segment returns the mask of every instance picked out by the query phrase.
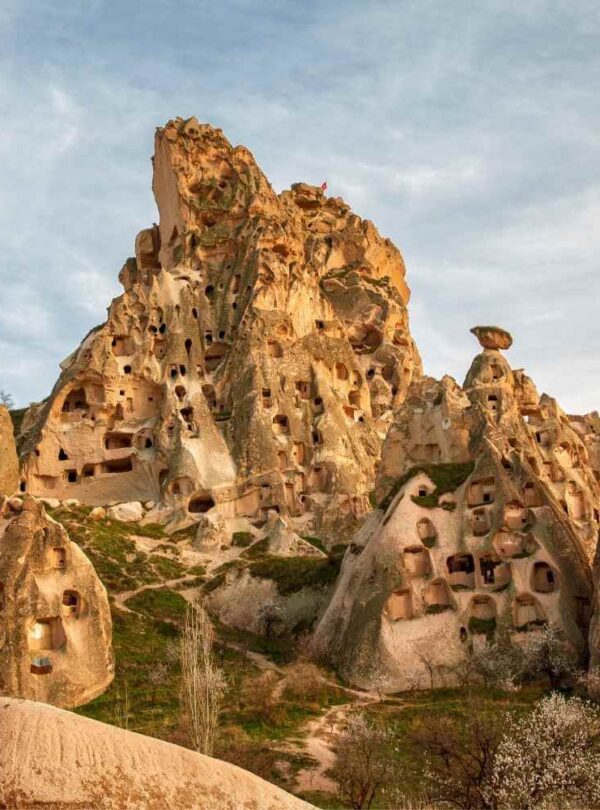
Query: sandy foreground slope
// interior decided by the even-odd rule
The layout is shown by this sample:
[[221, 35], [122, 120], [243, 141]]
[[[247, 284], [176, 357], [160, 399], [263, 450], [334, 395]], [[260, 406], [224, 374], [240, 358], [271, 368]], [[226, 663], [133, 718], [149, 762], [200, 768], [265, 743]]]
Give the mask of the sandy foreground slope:
[[199, 808], [207, 810], [300, 810], [311, 806], [242, 769], [162, 741], [110, 726], [45, 704], [2, 697], [0, 701], [0, 808], [61, 808], [129, 810], [134, 807], [152, 810]]

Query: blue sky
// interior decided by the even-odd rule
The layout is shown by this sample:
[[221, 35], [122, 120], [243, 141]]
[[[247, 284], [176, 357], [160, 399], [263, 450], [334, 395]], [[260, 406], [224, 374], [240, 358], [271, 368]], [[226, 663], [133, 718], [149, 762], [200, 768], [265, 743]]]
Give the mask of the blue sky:
[[489, 0], [341, 1], [179, 0], [0, 0], [0, 384], [22, 405], [46, 396], [58, 374], [58, 363], [73, 350], [90, 327], [104, 320], [107, 305], [120, 291], [116, 276], [125, 258], [132, 254], [135, 234], [157, 218], [151, 191], [150, 161], [155, 127], [180, 114], [221, 126], [231, 141], [247, 145], [278, 191], [297, 181], [322, 182], [392, 239], [404, 253], [412, 292], [411, 325], [429, 375], [451, 374], [461, 381], [478, 346], [468, 330], [475, 323], [497, 323], [514, 332], [515, 344], [507, 356], [514, 367], [525, 367], [541, 390], [558, 397], [564, 408], [579, 413], [600, 407], [600, 105], [600, 5], [594, 0]]

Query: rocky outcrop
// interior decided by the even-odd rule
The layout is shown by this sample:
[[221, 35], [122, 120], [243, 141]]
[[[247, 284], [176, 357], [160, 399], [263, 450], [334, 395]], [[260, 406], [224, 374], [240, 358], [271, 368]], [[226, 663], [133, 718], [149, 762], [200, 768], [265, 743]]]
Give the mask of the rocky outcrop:
[[70, 707], [86, 703], [104, 691], [113, 679], [114, 667], [111, 644], [111, 616], [106, 591], [89, 560], [76, 544], [70, 541], [64, 528], [47, 515], [41, 503], [27, 496], [23, 499], [14, 498], [4, 504], [0, 517], [0, 691], [5, 694]]
[[573, 660], [584, 660], [592, 591], [590, 565], [598, 530], [600, 491], [583, 435], [550, 396], [540, 395], [523, 371], [513, 371], [498, 348], [510, 346], [512, 338], [497, 326], [473, 329], [484, 350], [474, 359], [462, 389], [448, 376], [442, 380], [422, 379], [411, 387], [384, 444], [376, 491], [380, 509], [371, 514], [347, 551], [336, 591], [317, 631], [317, 641], [329, 650], [342, 672], [352, 683], [391, 691], [431, 685], [432, 678], [452, 683], [452, 673], [472, 648], [484, 643], [502, 628], [518, 643], [548, 621], [563, 631]]
[[213, 508], [228, 520], [242, 516], [260, 524], [273, 509], [307, 528], [341, 529], [353, 525], [366, 510], [382, 439], [411, 382], [420, 375], [420, 360], [408, 329], [406, 272], [400, 252], [368, 222], [355, 215], [341, 198], [327, 198], [320, 188], [298, 183], [277, 196], [246, 147], [232, 147], [220, 130], [177, 118], [156, 131], [153, 186], [161, 222], [136, 237], [136, 257], [128, 260], [119, 274], [126, 292], [111, 303], [107, 323], [91, 331], [62, 366], [62, 373], [48, 400], [30, 411], [24, 423], [23, 474], [28, 492], [62, 499], [73, 495], [88, 505], [105, 505], [113, 501], [157, 501], [151, 520], [186, 522]]
[[96, 808], [103, 810], [239, 810], [308, 810], [311, 806], [256, 776], [232, 765], [159, 740], [110, 726], [49, 706], [28, 701], [0, 698], [0, 806], [26, 808], [48, 807], [63, 810], [70, 808]]
[[12, 421], [8, 410], [4, 405], [0, 405], [0, 496], [4, 495], [9, 496], [15, 494], [19, 485], [19, 469], [17, 456], [14, 439]]

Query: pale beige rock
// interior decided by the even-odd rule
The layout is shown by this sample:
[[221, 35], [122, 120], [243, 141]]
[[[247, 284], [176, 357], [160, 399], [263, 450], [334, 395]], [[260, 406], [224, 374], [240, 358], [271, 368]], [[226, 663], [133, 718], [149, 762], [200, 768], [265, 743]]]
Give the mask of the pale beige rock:
[[291, 527], [287, 522], [274, 512], [273, 518], [267, 524], [265, 539], [269, 545], [266, 552], [268, 556], [292, 557], [304, 557], [325, 558], [326, 554], [307, 541], [300, 537]]
[[323, 535], [348, 534], [366, 512], [382, 439], [412, 380], [421, 374], [420, 360], [409, 331], [404, 263], [398, 250], [368, 222], [354, 215], [341, 198], [327, 198], [319, 188], [300, 183], [277, 196], [246, 147], [232, 147], [220, 130], [177, 118], [156, 132], [153, 185], [161, 222], [137, 235], [134, 258], [128, 260], [119, 275], [126, 291], [110, 305], [107, 322], [91, 332], [62, 366], [62, 374], [48, 400], [30, 410], [24, 423], [23, 468], [29, 493], [64, 498], [72, 494], [88, 505], [106, 505], [115, 500], [156, 501], [152, 515], [177, 527], [214, 507], [225, 520], [246, 517], [259, 529], [274, 508], [287, 519], [312, 525]]
[[102, 692], [113, 680], [114, 666], [111, 645], [111, 616], [106, 592], [87, 557], [76, 544], [70, 541], [64, 528], [45, 514], [42, 503], [26, 496], [18, 513], [8, 509], [0, 517], [0, 688], [3, 693], [64, 706], [75, 706], [88, 702]]
[[106, 518], [106, 509], [98, 506], [93, 508], [90, 512], [88, 517], [92, 520], [102, 520]]
[[60, 507], [61, 503], [58, 499], [52, 498], [40, 498], [41, 502], [49, 509], [55, 509]]
[[74, 498], [70, 498], [63, 500], [62, 505], [68, 508], [74, 508], [79, 507], [81, 503], [78, 499]]
[[222, 810], [308, 810], [313, 807], [252, 774], [232, 765], [159, 740], [107, 725], [49, 706], [33, 702], [0, 698], [0, 805], [4, 807], [51, 807], [59, 810], [76, 807], [88, 810]]
[[109, 507], [106, 511], [106, 516], [110, 519], [127, 523], [130, 522], [139, 522], [144, 516], [144, 510], [141, 503], [138, 501], [131, 501], [133, 502], [122, 503]]
[[510, 348], [512, 344], [512, 337], [508, 331], [496, 326], [476, 326], [470, 330], [477, 338], [484, 349], [500, 349], [505, 350]]
[[584, 659], [590, 617], [592, 588], [590, 562], [594, 553], [599, 526], [600, 490], [582, 437], [553, 399], [538, 392], [522, 371], [514, 372], [496, 348], [485, 348], [472, 363], [462, 389], [448, 376], [440, 382], [426, 378], [412, 385], [384, 443], [376, 491], [381, 508], [371, 515], [346, 554], [334, 596], [317, 630], [316, 644], [328, 649], [344, 676], [357, 685], [393, 691], [457, 683], [453, 672], [467, 657], [469, 648], [485, 643], [485, 634], [502, 625], [509, 628], [514, 642], [520, 643], [547, 621], [564, 632], [567, 654], [578, 664]]
[[12, 496], [18, 488], [19, 484], [19, 468], [14, 439], [13, 426], [9, 411], [4, 405], [0, 405], [0, 495]]
[[195, 547], [202, 551], [208, 551], [230, 543], [231, 536], [228, 530], [224, 519], [214, 511], [200, 516], [194, 544]]

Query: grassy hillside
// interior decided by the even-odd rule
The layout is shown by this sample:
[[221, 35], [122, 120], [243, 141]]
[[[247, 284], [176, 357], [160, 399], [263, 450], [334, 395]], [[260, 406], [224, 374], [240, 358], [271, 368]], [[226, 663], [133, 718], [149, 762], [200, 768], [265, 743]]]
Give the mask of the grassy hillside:
[[[439, 689], [422, 693], [405, 693], [384, 698], [351, 690], [326, 668], [303, 671], [302, 639], [290, 635], [269, 639], [216, 624], [218, 660], [225, 671], [228, 686], [222, 719], [222, 732], [216, 754], [256, 773], [324, 808], [343, 808], [332, 792], [318, 788], [321, 781], [328, 778], [314, 741], [333, 742], [332, 728], [358, 706], [397, 734], [397, 758], [405, 795], [419, 798], [423, 765], [422, 754], [411, 740], [411, 732], [430, 716], [466, 717], [472, 706], [465, 693], [456, 689]], [[161, 527], [90, 520], [88, 507], [52, 510], [52, 515], [66, 526], [71, 538], [90, 556], [110, 595], [117, 676], [106, 693], [76, 711], [80, 714], [183, 745], [189, 745], [180, 715], [178, 646], [179, 628], [189, 594], [221, 577], [223, 572], [207, 573], [203, 565], [191, 564], [187, 553], [194, 533], [191, 529], [166, 538]], [[236, 547], [243, 556], [237, 564], [250, 567], [254, 575], [272, 578], [285, 593], [309, 582], [330, 583], [339, 568], [340, 554], [322, 560], [276, 560], [245, 551], [253, 547], [245, 542]], [[540, 696], [541, 688], [531, 686], [514, 695], [495, 690], [477, 690], [478, 701], [490, 715], [499, 714], [510, 705], [518, 711], [528, 707]]]

